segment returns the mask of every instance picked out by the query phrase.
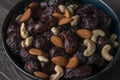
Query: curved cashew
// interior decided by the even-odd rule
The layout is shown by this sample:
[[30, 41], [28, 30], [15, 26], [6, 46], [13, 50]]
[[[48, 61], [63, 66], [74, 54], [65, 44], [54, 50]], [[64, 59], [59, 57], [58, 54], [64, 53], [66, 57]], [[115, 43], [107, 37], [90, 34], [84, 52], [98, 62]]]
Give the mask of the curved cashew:
[[71, 26], [77, 26], [80, 20], [80, 16], [78, 15], [76, 15], [71, 18], [74, 19], [70, 22]]
[[21, 14], [17, 16], [15, 20], [15, 21], [19, 21], [21, 19], [22, 15]]
[[109, 53], [110, 48], [111, 50], [111, 46], [108, 44], [106, 45], [102, 48], [101, 54], [104, 59], [108, 61], [114, 60], [113, 59], [113, 55], [112, 57]]
[[64, 72], [63, 68], [61, 66], [57, 65], [56, 65], [54, 70], [56, 71], [56, 74], [52, 74], [50, 77], [50, 80], [59, 80], [59, 78], [63, 76]]
[[78, 7], [78, 5], [76, 4], [72, 4], [67, 7], [70, 7], [74, 9], [77, 9]]
[[73, 8], [72, 8], [68, 6], [67, 8], [68, 8], [72, 16], [74, 13], [74, 12]]
[[111, 42], [113, 43], [114, 47], [117, 47], [119, 45], [118, 42], [114, 41], [117, 39], [117, 35], [116, 34], [112, 34], [110, 37]]
[[61, 12], [65, 12], [66, 7], [63, 5], [59, 5], [58, 7]]
[[29, 37], [29, 33], [27, 31], [25, 27], [25, 23], [22, 23], [20, 27], [20, 34], [23, 39], [27, 39], [25, 38]]
[[25, 44], [26, 46], [30, 46], [33, 42], [33, 37], [31, 36], [25, 39]]
[[94, 42], [88, 39], [85, 39], [83, 44], [88, 48], [84, 51], [84, 56], [88, 57], [92, 55], [95, 51], [96, 50], [96, 46]]
[[58, 35], [59, 31], [59, 29], [55, 27], [52, 27], [51, 30], [54, 35]]
[[44, 56], [38, 56], [38, 60], [42, 62], [48, 62], [49, 60]]
[[74, 13], [74, 9], [77, 9], [78, 7], [78, 5], [76, 4], [72, 4], [66, 7], [69, 9], [69, 10], [72, 16]]
[[21, 42], [21, 46], [24, 47], [30, 47], [28, 46], [32, 45], [33, 41], [33, 37], [29, 36], [31, 37], [26, 38], [25, 40]]
[[96, 43], [97, 41], [97, 37], [100, 36], [105, 36], [105, 32], [103, 30], [97, 29], [92, 31], [93, 35], [91, 38], [92, 41]]

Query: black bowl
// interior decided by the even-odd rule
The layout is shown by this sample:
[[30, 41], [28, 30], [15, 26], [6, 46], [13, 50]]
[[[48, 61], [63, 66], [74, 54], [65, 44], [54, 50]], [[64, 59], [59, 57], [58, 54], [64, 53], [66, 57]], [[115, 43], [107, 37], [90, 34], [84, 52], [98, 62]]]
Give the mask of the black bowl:
[[[4, 49], [5, 50], [7, 55], [9, 59], [15, 66], [16, 67], [22, 72], [28, 76], [33, 78], [36, 79], [42, 80], [30, 74], [25, 71], [23, 65], [21, 65], [19, 58], [15, 57], [9, 49], [6, 43], [6, 39], [7, 35], [6, 32], [7, 34], [7, 29], [9, 25], [11, 20], [13, 17], [14, 16], [18, 16], [16, 15], [24, 12], [24, 10], [25, 6], [29, 4], [30, 2], [35, 1], [39, 2], [41, 0], [23, 0], [21, 1], [17, 4], [12, 9], [7, 16], [4, 22], [2, 29], [2, 41]], [[101, 0], [81, 0], [81, 2], [86, 3], [90, 3], [97, 7], [97, 8], [102, 10], [108, 15], [112, 18], [113, 31], [117, 34], [119, 39], [118, 39], [120, 42], [120, 24], [118, 18], [112, 9], [105, 3]], [[95, 80], [99, 78], [99, 76], [107, 70], [112, 66], [113, 66], [115, 62], [116, 62], [120, 55], [119, 52], [120, 54], [120, 50], [119, 47], [116, 51], [116, 56], [115, 54], [114, 60], [111, 61], [103, 70], [92, 76], [87, 78], [87, 79], [84, 80]], [[81, 80], [79, 79], [78, 79], [76, 80]]]

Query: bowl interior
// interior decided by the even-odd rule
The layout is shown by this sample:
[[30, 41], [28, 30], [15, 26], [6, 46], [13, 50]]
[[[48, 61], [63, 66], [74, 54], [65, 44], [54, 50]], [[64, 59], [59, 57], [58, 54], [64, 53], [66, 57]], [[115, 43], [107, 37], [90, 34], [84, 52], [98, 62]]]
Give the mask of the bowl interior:
[[[20, 62], [20, 58], [17, 57], [13, 55], [11, 51], [9, 49], [6, 43], [7, 29], [10, 22], [13, 18], [13, 16], [15, 17], [19, 14], [23, 13], [24, 11], [24, 7], [29, 3], [32, 1], [38, 1], [38, 2], [41, 0], [23, 0], [19, 2], [9, 13], [4, 22], [3, 28], [2, 29], [2, 33], [3, 45], [5, 50], [7, 54], [7, 55], [13, 64], [20, 70], [24, 73], [31, 77], [36, 78], [34, 79], [39, 79], [34, 76], [28, 73], [24, 70], [24, 66], [20, 64], [23, 64]], [[111, 17], [112, 21], [112, 23], [111, 27], [112, 27], [114, 32], [118, 35], [118, 39], [119, 39], [118, 41], [120, 41], [120, 29], [120, 25], [118, 19], [116, 15], [109, 6], [108, 6], [101, 0], [79, 0], [80, 4], [81, 2], [84, 3], [88, 3], [92, 4], [98, 8], [99, 9], [104, 11], [107, 15]], [[100, 72], [86, 79], [92, 79], [94, 78], [109, 68], [110, 68], [117, 59], [119, 55], [119, 49], [117, 49], [115, 53], [117, 52], [117, 53], [113, 61], [110, 62], [106, 67], [107, 68], [105, 68]]]

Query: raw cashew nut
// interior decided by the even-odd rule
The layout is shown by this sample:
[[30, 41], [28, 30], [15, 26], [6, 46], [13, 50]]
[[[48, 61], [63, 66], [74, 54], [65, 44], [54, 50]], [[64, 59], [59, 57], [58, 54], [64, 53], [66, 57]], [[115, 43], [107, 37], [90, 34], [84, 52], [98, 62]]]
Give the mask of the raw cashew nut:
[[67, 7], [70, 7], [74, 9], [77, 9], [78, 7], [78, 5], [76, 4], [72, 4]]
[[28, 47], [32, 45], [33, 41], [33, 37], [31, 36], [25, 39], [25, 40], [21, 42], [21, 46], [24, 47]]
[[113, 56], [110, 55], [109, 51], [111, 48], [112, 47], [108, 44], [106, 45], [102, 48], [101, 54], [104, 59], [108, 61], [109, 61], [113, 60]]
[[97, 29], [92, 31], [93, 35], [91, 38], [92, 41], [96, 43], [97, 41], [97, 37], [100, 36], [105, 36], [105, 32], [103, 30]]
[[38, 56], [38, 60], [42, 62], [48, 62], [49, 60], [44, 56]]
[[63, 5], [59, 5], [58, 7], [61, 12], [65, 12], [66, 7]]
[[72, 4], [66, 7], [69, 9], [69, 10], [72, 16], [73, 14], [74, 16], [74, 9], [77, 9], [78, 7], [78, 5], [76, 4]]
[[116, 34], [112, 34], [110, 37], [111, 42], [113, 43], [114, 47], [117, 47], [119, 45], [118, 42], [114, 41], [117, 39], [117, 35]]
[[92, 55], [95, 51], [96, 50], [96, 46], [94, 42], [88, 39], [85, 39], [83, 44], [88, 48], [84, 51], [84, 56], [88, 57]]
[[22, 16], [21, 14], [17, 16], [15, 20], [17, 21], [21, 21], [20, 20]]
[[71, 26], [77, 26], [80, 20], [80, 16], [78, 15], [76, 15], [71, 18], [74, 19], [70, 22]]
[[73, 8], [72, 8], [68, 6], [67, 8], [68, 8], [72, 16], [73, 14], [74, 16], [74, 12]]
[[56, 74], [52, 74], [50, 77], [50, 80], [59, 80], [59, 78], [63, 76], [64, 72], [63, 68], [61, 66], [57, 65], [55, 67]]
[[20, 27], [20, 34], [23, 39], [27, 39], [25, 38], [29, 37], [29, 33], [27, 31], [25, 27], [25, 23], [22, 23]]
[[55, 27], [52, 27], [51, 30], [54, 35], [58, 35], [59, 31], [59, 29]]

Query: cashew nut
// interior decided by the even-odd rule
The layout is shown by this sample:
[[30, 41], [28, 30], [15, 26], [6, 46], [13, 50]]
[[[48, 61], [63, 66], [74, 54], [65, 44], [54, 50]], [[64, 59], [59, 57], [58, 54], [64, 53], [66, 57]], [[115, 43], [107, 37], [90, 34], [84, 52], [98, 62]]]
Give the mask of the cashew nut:
[[54, 70], [56, 71], [56, 74], [52, 74], [50, 77], [50, 80], [59, 80], [59, 78], [63, 76], [64, 72], [63, 68], [61, 66], [57, 65], [56, 65]]
[[111, 42], [113, 43], [114, 47], [117, 47], [119, 45], [118, 42], [114, 41], [117, 39], [117, 35], [116, 34], [112, 34], [110, 37]]
[[17, 16], [15, 20], [18, 21], [21, 19], [22, 15], [21, 14]]
[[109, 51], [111, 48], [112, 47], [108, 44], [106, 45], [102, 48], [101, 54], [104, 59], [108, 61], [109, 61], [113, 60], [113, 56], [110, 55]]
[[96, 46], [94, 42], [88, 39], [85, 39], [83, 43], [87, 48], [84, 52], [84, 56], [88, 57], [92, 55], [95, 51], [96, 50]]
[[78, 15], [76, 15], [71, 18], [74, 19], [70, 22], [71, 26], [77, 26], [80, 20], [80, 16]]
[[96, 43], [97, 41], [97, 37], [100, 36], [105, 36], [105, 32], [103, 30], [97, 29], [92, 31], [93, 35], [91, 38], [92, 41]]
[[42, 62], [48, 62], [49, 60], [44, 56], [38, 56], [38, 60]]
[[76, 4], [72, 4], [67, 7], [70, 7], [74, 9], [77, 9], [78, 7], [78, 5]]
[[21, 42], [21, 46], [24, 47], [28, 47], [32, 45], [33, 41], [33, 37], [29, 36], [31, 37], [26, 38], [25, 40]]
[[74, 13], [74, 12], [73, 8], [72, 8], [68, 6], [67, 9], [68, 7], [69, 11], [71, 14], [72, 16]]
[[59, 31], [59, 29], [55, 27], [52, 27], [51, 30], [54, 35], [58, 35]]
[[72, 16], [74, 13], [74, 9], [77, 9], [78, 7], [78, 5], [76, 4], [72, 4], [66, 7], [69, 9], [69, 10]]
[[23, 39], [27, 39], [25, 38], [29, 37], [29, 33], [27, 31], [25, 27], [25, 23], [22, 23], [20, 29], [20, 34]]
[[58, 7], [61, 12], [65, 12], [66, 7], [63, 5], [59, 5]]

